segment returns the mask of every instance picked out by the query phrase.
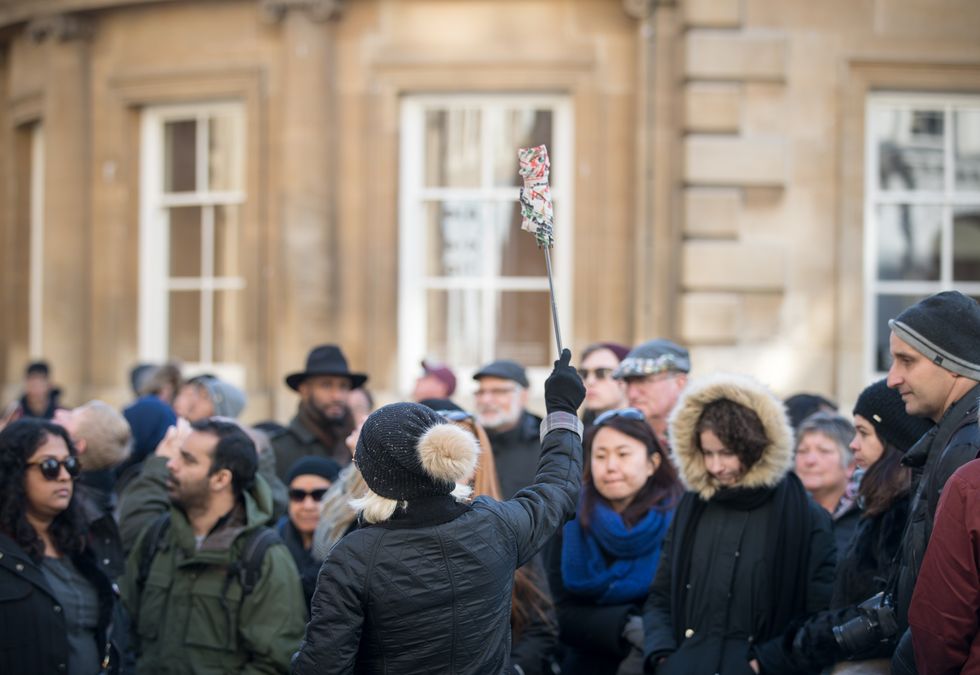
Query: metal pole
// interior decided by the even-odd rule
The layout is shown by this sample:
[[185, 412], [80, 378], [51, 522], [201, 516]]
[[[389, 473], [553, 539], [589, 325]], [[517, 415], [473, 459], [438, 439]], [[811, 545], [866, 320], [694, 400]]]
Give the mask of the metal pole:
[[563, 350], [558, 316], [554, 290], [550, 252], [550, 247], [543, 247], [549, 284], [551, 306], [555, 335], [558, 351], [559, 358]]

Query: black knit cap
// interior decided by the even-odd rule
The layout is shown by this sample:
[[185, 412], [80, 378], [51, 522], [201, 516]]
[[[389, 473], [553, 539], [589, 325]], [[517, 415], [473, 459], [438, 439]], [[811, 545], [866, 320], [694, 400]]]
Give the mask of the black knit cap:
[[317, 456], [305, 456], [294, 462], [287, 474], [285, 482], [287, 486], [297, 477], [303, 475], [315, 475], [324, 478], [332, 483], [336, 481], [339, 475], [341, 468], [337, 462], [330, 458]]
[[[394, 403], [378, 409], [365, 420], [358, 439], [354, 460], [369, 488], [378, 495], [391, 499], [406, 500], [429, 496], [448, 495], [456, 488], [455, 480], [464, 478], [465, 470], [457, 470], [456, 457], [442, 457], [443, 464], [451, 464], [448, 474], [460, 473], [452, 479], [447, 476], [437, 477], [423, 465], [420, 455], [420, 441], [436, 426], [446, 427], [455, 442], [460, 440], [458, 434], [467, 434], [462, 429], [446, 422], [443, 417], [430, 408], [416, 403]], [[464, 464], [475, 467], [476, 451], [475, 439], [470, 446], [462, 449]], [[448, 454], [459, 451], [459, 447], [449, 449]], [[462, 436], [462, 443], [467, 444], [467, 436]]]
[[945, 291], [926, 298], [905, 310], [888, 324], [895, 335], [938, 365], [948, 370], [973, 380], [980, 381], [980, 305], [972, 298], [958, 291]]
[[905, 405], [898, 391], [887, 386], [886, 380], [882, 379], [867, 387], [859, 396], [853, 410], [853, 414], [860, 415], [872, 423], [878, 436], [904, 453], [916, 443], [934, 425], [927, 419], [908, 415], [905, 410]]

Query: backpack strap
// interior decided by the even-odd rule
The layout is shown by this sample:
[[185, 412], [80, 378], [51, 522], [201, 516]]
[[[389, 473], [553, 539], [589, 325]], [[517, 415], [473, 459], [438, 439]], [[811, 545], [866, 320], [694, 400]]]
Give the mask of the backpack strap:
[[170, 522], [170, 513], [167, 511], [159, 515], [148, 527], [141, 542], [137, 576], [136, 583], [138, 592], [142, 594], [154, 558], [157, 552], [161, 540], [169, 528]]
[[260, 580], [265, 553], [272, 546], [283, 541], [274, 529], [267, 527], [260, 527], [250, 535], [243, 548], [239, 566], [237, 571], [239, 580], [243, 591], [243, 596], [252, 592]]

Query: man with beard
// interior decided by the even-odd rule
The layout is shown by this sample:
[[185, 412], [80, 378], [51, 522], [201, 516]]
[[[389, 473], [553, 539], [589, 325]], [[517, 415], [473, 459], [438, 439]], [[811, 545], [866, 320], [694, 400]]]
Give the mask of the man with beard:
[[122, 496], [120, 520], [142, 523], [141, 532], [128, 559], [120, 593], [131, 618], [136, 673], [287, 673], [291, 656], [302, 638], [305, 604], [297, 571], [286, 546], [264, 526], [271, 514], [272, 500], [268, 485], [257, 472], [256, 445], [237, 423], [219, 418], [210, 418], [172, 428]]
[[525, 409], [528, 397], [528, 381], [524, 367], [512, 360], [497, 360], [481, 368], [473, 377], [479, 384], [475, 396], [475, 406], [477, 421], [485, 428], [492, 448], [503, 497], [509, 500], [519, 489], [533, 484], [540, 454], [539, 430], [542, 419]]
[[281, 480], [285, 480], [290, 467], [299, 459], [306, 456], [323, 456], [334, 460], [343, 467], [351, 463], [351, 455], [344, 441], [355, 426], [348, 404], [348, 395], [351, 390], [361, 387], [368, 379], [367, 375], [350, 372], [346, 358], [337, 345], [322, 345], [313, 349], [308, 356], [305, 371], [288, 375], [285, 379], [286, 385], [301, 395], [298, 411], [287, 427], [270, 438], [275, 451], [277, 471]]

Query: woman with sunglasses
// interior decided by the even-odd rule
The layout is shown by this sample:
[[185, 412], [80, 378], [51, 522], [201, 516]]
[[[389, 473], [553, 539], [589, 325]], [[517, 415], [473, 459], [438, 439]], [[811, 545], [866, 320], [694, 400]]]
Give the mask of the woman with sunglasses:
[[715, 672], [721, 675], [785, 672], [783, 632], [789, 624], [829, 606], [836, 554], [829, 514], [809, 498], [799, 478], [790, 471], [794, 463], [792, 434], [783, 404], [765, 386], [748, 376], [719, 374], [689, 383], [668, 420], [674, 455], [688, 492], [682, 497], [663, 548], [663, 555], [643, 613], [647, 669], [660, 675]]
[[0, 673], [65, 673], [81, 675], [114, 671], [119, 667], [107, 635], [114, 604], [112, 585], [86, 547], [81, 517], [73, 486], [80, 471], [76, 450], [64, 428], [43, 420], [26, 418], [9, 425], [0, 434]]
[[605, 412], [597, 417], [585, 437], [585, 466], [582, 491], [575, 519], [566, 524], [551, 546], [549, 558], [549, 580], [555, 601], [565, 655], [561, 670], [563, 674], [642, 673], [642, 607], [659, 562], [661, 548], [682, 490], [677, 475], [641, 411], [632, 407]]
[[289, 500], [287, 514], [278, 521], [277, 530], [290, 552], [299, 572], [308, 606], [314, 591], [321, 560], [316, 558], [312, 552], [314, 533], [319, 522], [323, 498], [340, 473], [340, 466], [328, 457], [308, 456], [297, 460], [286, 474]]

